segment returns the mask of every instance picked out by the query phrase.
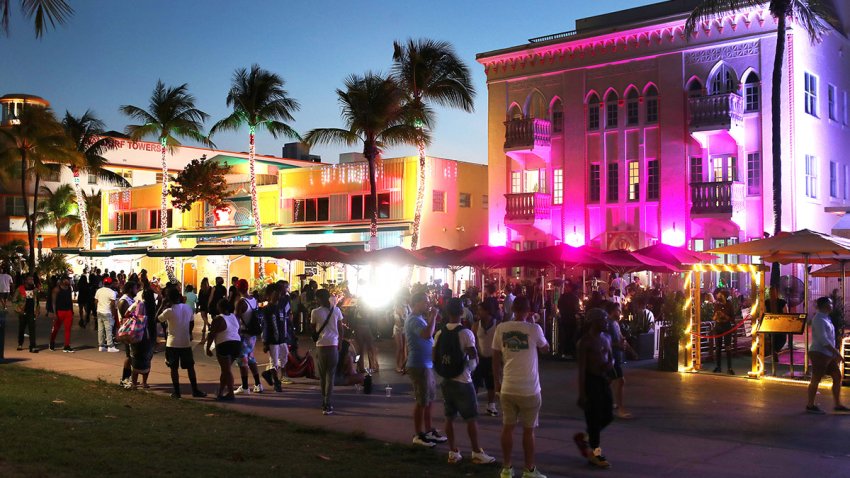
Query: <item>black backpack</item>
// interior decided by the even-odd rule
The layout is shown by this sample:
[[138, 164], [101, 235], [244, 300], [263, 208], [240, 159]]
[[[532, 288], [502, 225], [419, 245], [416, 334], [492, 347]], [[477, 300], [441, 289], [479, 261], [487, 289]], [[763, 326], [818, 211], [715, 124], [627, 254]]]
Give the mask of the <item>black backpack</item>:
[[247, 322], [244, 325], [245, 334], [251, 336], [259, 336], [263, 333], [265, 326], [264, 314], [262, 308], [258, 307], [254, 308], [246, 301], [246, 303], [251, 310], [251, 315]]
[[440, 334], [435, 345], [435, 358], [433, 366], [435, 372], [442, 377], [449, 379], [456, 377], [462, 373], [466, 365], [466, 354], [461, 345], [459, 337], [459, 332], [465, 328], [461, 324], [450, 330], [446, 325], [442, 325]]

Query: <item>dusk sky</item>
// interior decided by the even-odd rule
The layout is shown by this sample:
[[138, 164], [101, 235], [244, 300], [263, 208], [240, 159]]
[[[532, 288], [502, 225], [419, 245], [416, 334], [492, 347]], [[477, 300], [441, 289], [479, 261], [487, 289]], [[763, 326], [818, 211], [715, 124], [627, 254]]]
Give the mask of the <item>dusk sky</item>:
[[[188, 83], [199, 108], [211, 115], [207, 128], [228, 114], [225, 99], [233, 70], [256, 63], [283, 76], [288, 92], [302, 104], [293, 127], [302, 134], [312, 128], [342, 126], [335, 91], [347, 75], [371, 70], [389, 71], [393, 40], [423, 37], [450, 41], [471, 68], [477, 93], [475, 114], [440, 109], [430, 155], [481, 163], [486, 162], [487, 93], [483, 67], [475, 61], [475, 54], [525, 43], [528, 38], [573, 29], [575, 19], [654, 2], [649, 0], [611, 0], [591, 2], [571, 0], [524, 2], [500, 0], [490, 2], [441, 0], [418, 4], [423, 8], [414, 10], [412, 2], [357, 1], [276, 1], [180, 0], [110, 1], [70, 0], [76, 11], [69, 23], [36, 40], [30, 22], [20, 17], [16, 0], [10, 38], [0, 37], [0, 56], [4, 64], [0, 80], [0, 93], [29, 93], [44, 97], [61, 116], [66, 109], [77, 115], [91, 107], [107, 124], [108, 128], [123, 131], [128, 121], [117, 109], [123, 104], [146, 105], [154, 84], [160, 78], [169, 85]], [[236, 133], [221, 134], [212, 139], [221, 150], [247, 151], [247, 130]], [[258, 153], [280, 155], [284, 141], [263, 133], [258, 136]], [[335, 146], [314, 149], [327, 162], [336, 162], [339, 153], [353, 149]], [[415, 154], [415, 148], [400, 148], [385, 152], [386, 156]]]

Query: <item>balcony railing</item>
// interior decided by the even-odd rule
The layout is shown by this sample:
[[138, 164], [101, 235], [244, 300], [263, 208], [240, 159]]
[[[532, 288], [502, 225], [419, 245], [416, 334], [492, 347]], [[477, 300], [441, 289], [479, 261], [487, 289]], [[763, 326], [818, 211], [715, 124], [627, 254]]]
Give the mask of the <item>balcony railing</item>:
[[744, 207], [745, 195], [745, 184], [735, 181], [723, 181], [721, 182], [703, 182], [691, 184], [691, 198], [692, 204], [691, 213], [694, 215], [730, 215], [740, 210]]
[[522, 118], [520, 119], [513, 119], [505, 122], [506, 134], [504, 147], [506, 150], [511, 149], [532, 149], [537, 146], [544, 147], [549, 147], [551, 144], [551, 123], [547, 120], [532, 118]]
[[715, 95], [689, 98], [690, 127], [692, 131], [701, 131], [717, 129], [730, 129], [733, 125], [738, 124], [743, 120], [744, 102], [742, 97], [735, 93], [727, 93]]
[[506, 211], [505, 220], [509, 222], [532, 222], [538, 219], [550, 219], [551, 197], [549, 194], [539, 193], [517, 193], [515, 194], [506, 194]]

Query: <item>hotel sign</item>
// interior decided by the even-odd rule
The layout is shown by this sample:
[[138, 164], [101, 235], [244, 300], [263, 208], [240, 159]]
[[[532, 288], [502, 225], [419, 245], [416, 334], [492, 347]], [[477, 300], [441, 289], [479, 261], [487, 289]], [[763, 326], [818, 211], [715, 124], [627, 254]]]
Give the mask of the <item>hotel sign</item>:
[[759, 323], [757, 333], [779, 333], [802, 334], [805, 330], [807, 319], [807, 314], [773, 314], [767, 313]]

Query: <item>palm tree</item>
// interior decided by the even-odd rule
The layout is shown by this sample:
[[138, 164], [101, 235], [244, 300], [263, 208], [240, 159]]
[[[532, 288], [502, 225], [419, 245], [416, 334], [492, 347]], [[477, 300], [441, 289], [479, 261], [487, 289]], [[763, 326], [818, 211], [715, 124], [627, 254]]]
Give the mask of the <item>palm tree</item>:
[[[226, 99], [226, 105], [234, 110], [231, 114], [214, 125], [211, 130], [210, 135], [223, 130], [237, 130], [245, 124], [249, 128], [249, 171], [252, 214], [258, 240], [257, 247], [263, 247], [263, 237], [256, 190], [255, 163], [255, 135], [258, 129], [266, 129], [275, 139], [280, 135], [301, 140], [299, 134], [283, 121], [294, 121], [292, 112], [300, 110], [300, 104], [290, 97], [284, 87], [285, 82], [279, 75], [260, 68], [258, 64], [253, 64], [249, 70], [242, 68], [236, 70], [233, 76], [231, 86]], [[260, 263], [260, 278], [264, 275], [262, 263]]]
[[[127, 126], [126, 132], [134, 141], [147, 137], [155, 137], [159, 140], [161, 147], [162, 174], [161, 207], [160, 223], [162, 248], [167, 248], [167, 202], [169, 175], [168, 176], [167, 153], [182, 145], [177, 138], [186, 138], [200, 142], [206, 145], [212, 145], [208, 137], [201, 132], [208, 115], [195, 107], [195, 99], [188, 91], [188, 85], [184, 83], [177, 87], [167, 87], [159, 79], [150, 98], [148, 110], [132, 105], [123, 105], [119, 109], [131, 118], [140, 121], [141, 124]], [[173, 258], [165, 258], [166, 271], [170, 280], [175, 281]]]
[[840, 25], [831, 0], [705, 0], [695, 8], [686, 21], [685, 32], [690, 39], [700, 24], [730, 12], [736, 12], [754, 7], [766, 6], [778, 24], [776, 36], [777, 41], [774, 59], [771, 90], [772, 142], [772, 167], [774, 234], [778, 234], [782, 230], [781, 221], [782, 216], [781, 147], [782, 132], [781, 127], [781, 89], [783, 62], [786, 46], [786, 34], [788, 18], [800, 25], [813, 43], [820, 42], [830, 25], [840, 30]]
[[[424, 129], [431, 129], [435, 121], [435, 113], [431, 108], [431, 103], [453, 108], [458, 108], [468, 112], [474, 111], [473, 99], [475, 95], [469, 68], [458, 56], [450, 43], [428, 39], [409, 39], [405, 45], [394, 41], [393, 66], [393, 77], [405, 93], [407, 105], [415, 116], [416, 125]], [[424, 142], [417, 144], [419, 155], [419, 175], [411, 244], [411, 249], [417, 249], [425, 189], [426, 155]]]
[[105, 168], [109, 161], [102, 155], [107, 151], [117, 148], [118, 144], [113, 138], [105, 136], [106, 130], [105, 124], [90, 110], [86, 110], [81, 116], [75, 116], [66, 111], [62, 124], [67, 134], [74, 143], [78, 152], [82, 154], [85, 166], [81, 168], [71, 166], [74, 179], [73, 186], [76, 198], [77, 210], [81, 220], [77, 222], [81, 225], [83, 241], [83, 248], [91, 248], [91, 232], [88, 226], [88, 211], [83, 192], [80, 187], [79, 178], [80, 171], [84, 170], [90, 175], [96, 175], [98, 179], [120, 187], [130, 187], [129, 182], [120, 175]]
[[[50, 24], [50, 28], [54, 28], [57, 24], [65, 24], [74, 12], [73, 8], [68, 4], [66, 0], [20, 0], [21, 8], [23, 15], [29, 19], [33, 19], [36, 37], [40, 38], [48, 28], [48, 23]], [[0, 31], [7, 35], [9, 34], [9, 26], [11, 10], [11, 0], [0, 0]]]
[[392, 77], [385, 77], [378, 73], [368, 72], [364, 75], [350, 75], [344, 82], [345, 90], [337, 89], [338, 100], [340, 104], [342, 117], [346, 124], [346, 128], [325, 128], [313, 129], [305, 135], [304, 140], [308, 145], [325, 144], [363, 145], [363, 152], [368, 164], [371, 202], [373, 206], [370, 227], [370, 248], [377, 249], [377, 227], [378, 211], [376, 169], [376, 163], [383, 148], [406, 144], [409, 145], [430, 144], [429, 131], [415, 127], [410, 120], [411, 115], [404, 103], [404, 93]]
[[23, 110], [19, 117], [20, 122], [5, 128], [0, 128], [0, 173], [7, 172], [19, 177], [24, 210], [24, 215], [29, 249], [27, 263], [31, 271], [35, 270], [36, 225], [29, 201], [30, 197], [27, 186], [27, 178], [34, 178], [34, 198], [39, 191], [41, 177], [55, 170], [62, 164], [79, 164], [82, 159], [49, 108], [31, 107]]
[[[82, 189], [82, 194], [85, 208], [88, 213], [86, 216], [87, 228], [92, 234], [89, 239], [91, 242], [81, 245], [85, 248], [92, 249], [99, 230], [101, 221], [101, 192], [94, 192], [93, 189], [89, 195]], [[65, 235], [65, 239], [75, 244], [84, 239], [83, 226], [81, 222], [82, 216], [78, 215], [71, 215], [69, 219], [68, 228]]]
[[67, 184], [63, 184], [53, 190], [46, 186], [41, 186], [39, 193], [44, 199], [38, 202], [35, 211], [35, 216], [36, 228], [40, 230], [53, 225], [56, 229], [57, 247], [61, 247], [61, 239], [62, 231], [65, 230], [70, 223], [70, 217], [74, 212], [74, 192], [71, 186]]

